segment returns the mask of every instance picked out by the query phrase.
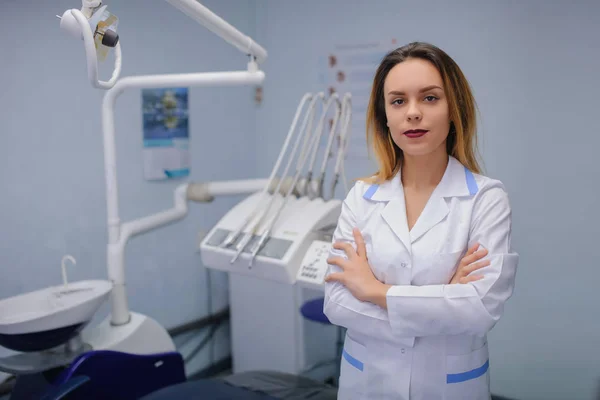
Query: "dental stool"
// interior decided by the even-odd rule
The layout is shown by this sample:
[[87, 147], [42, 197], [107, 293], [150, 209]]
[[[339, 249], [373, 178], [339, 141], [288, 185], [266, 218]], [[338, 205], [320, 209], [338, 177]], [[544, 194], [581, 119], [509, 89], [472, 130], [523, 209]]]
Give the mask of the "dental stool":
[[[324, 298], [318, 298], [306, 302], [301, 306], [300, 312], [305, 319], [319, 323], [328, 325], [332, 325], [331, 323], [323, 311], [324, 305]], [[337, 375], [339, 376], [340, 361], [343, 349], [344, 341], [344, 328], [338, 326], [337, 329], [336, 354], [335, 362], [337, 366]], [[305, 374], [318, 367], [322, 366], [324, 364], [320, 363], [308, 368], [304, 373]]]

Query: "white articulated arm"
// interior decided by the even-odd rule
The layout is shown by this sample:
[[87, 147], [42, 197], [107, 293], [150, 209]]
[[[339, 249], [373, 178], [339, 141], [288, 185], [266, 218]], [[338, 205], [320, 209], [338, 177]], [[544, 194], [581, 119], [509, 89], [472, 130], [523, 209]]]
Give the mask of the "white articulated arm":
[[135, 236], [177, 221], [185, 217], [188, 211], [188, 201], [205, 202], [211, 202], [217, 196], [235, 195], [253, 193], [261, 190], [269, 184], [269, 179], [250, 179], [246, 180], [222, 181], [197, 183], [186, 183], [177, 187], [174, 193], [174, 206], [170, 209], [148, 216], [121, 224], [115, 227], [119, 233], [114, 242], [108, 243], [108, 278], [113, 282], [112, 305], [111, 315], [113, 324], [118, 325], [129, 322], [129, 313], [125, 287], [125, 268], [124, 257], [126, 245], [131, 238]]
[[134, 229], [129, 232], [133, 233], [138, 230], [145, 231], [151, 226], [159, 226], [170, 221], [183, 217], [185, 212], [180, 215], [181, 211], [176, 209], [164, 213], [158, 216], [144, 218], [133, 225], [127, 224], [121, 225], [119, 214], [117, 176], [116, 151], [116, 137], [114, 113], [117, 97], [127, 89], [164, 87], [201, 86], [255, 85], [261, 83], [266, 75], [261, 71], [233, 71], [229, 72], [215, 72], [127, 77], [118, 81], [104, 96], [102, 121], [104, 148], [106, 193], [107, 199], [107, 212], [109, 243], [108, 248], [108, 266], [109, 276], [114, 284], [112, 299], [111, 324], [116, 325], [121, 325], [129, 322], [129, 315], [125, 292], [124, 255], [124, 245], [129, 237], [123, 236], [130, 233], [124, 229]]
[[[210, 183], [201, 189], [197, 184], [183, 185], [176, 190], [174, 207], [161, 213], [121, 224], [119, 216], [116, 159], [116, 139], [114, 113], [117, 98], [127, 89], [179, 87], [260, 85], [265, 77], [264, 72], [259, 70], [258, 65], [266, 60], [267, 54], [266, 50], [195, 0], [166, 0], [172, 5], [201, 24], [251, 58], [245, 70], [200, 73], [135, 76], [119, 79], [121, 71], [121, 42], [116, 30], [117, 18], [109, 12], [101, 0], [82, 0], [82, 8], [67, 10], [61, 17], [60, 27], [75, 37], [84, 41], [87, 59], [88, 78], [93, 87], [106, 90], [102, 106], [102, 119], [107, 205], [108, 235], [108, 274], [113, 284], [111, 318], [111, 323], [116, 326], [125, 324], [130, 320], [125, 290], [125, 280], [124, 249], [128, 240], [133, 236], [167, 224], [184, 217], [187, 212], [187, 201], [193, 199], [189, 196], [194, 190], [197, 196], [200, 189], [209, 194], [204, 197], [204, 201], [215, 195], [223, 194], [244, 193], [267, 185], [267, 181], [254, 180], [241, 184], [239, 180], [232, 183]], [[98, 78], [98, 56], [97, 45], [115, 49], [115, 68], [110, 80], [101, 82]]]
[[165, 0], [170, 4], [184, 13], [235, 47], [242, 52], [254, 58], [259, 64], [264, 62], [267, 58], [267, 54], [266, 50], [251, 38], [245, 35], [197, 1], [195, 0]]
[[[86, 52], [88, 71], [88, 78], [93, 87], [103, 89], [109, 89], [113, 87], [120, 76], [122, 65], [121, 41], [116, 31], [116, 25], [107, 27], [110, 21], [115, 21], [116, 17], [109, 13], [106, 5], [102, 5], [101, 0], [82, 0], [82, 10], [73, 9], [65, 11], [62, 16], [58, 16], [61, 20], [60, 27], [75, 37], [83, 40]], [[164, 0], [184, 13], [250, 57], [249, 69], [257, 70], [257, 63], [263, 63], [267, 57], [267, 51], [251, 38], [245, 35], [196, 0]], [[95, 38], [100, 37], [103, 46], [115, 48], [115, 64], [112, 76], [108, 81], [99, 81], [98, 76], [98, 59]]]

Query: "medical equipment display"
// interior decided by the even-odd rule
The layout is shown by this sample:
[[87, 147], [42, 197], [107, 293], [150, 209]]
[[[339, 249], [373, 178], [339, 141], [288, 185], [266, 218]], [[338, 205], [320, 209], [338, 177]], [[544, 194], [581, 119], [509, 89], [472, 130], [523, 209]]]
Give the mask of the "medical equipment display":
[[[347, 187], [343, 165], [347, 145], [351, 106], [351, 95], [308, 93], [302, 97], [284, 144], [269, 178], [183, 184], [175, 189], [173, 208], [132, 221], [122, 221], [119, 214], [116, 157], [115, 111], [118, 97], [127, 90], [204, 86], [259, 85], [266, 79], [259, 66], [267, 57], [266, 50], [195, 0], [165, 0], [228, 42], [249, 58], [244, 70], [121, 77], [123, 59], [122, 38], [118, 32], [119, 19], [99, 0], [82, 0], [82, 8], [67, 10], [60, 17], [60, 29], [83, 41], [87, 62], [87, 77], [92, 86], [105, 91], [101, 107], [107, 211], [107, 280], [67, 282], [66, 261], [76, 262], [68, 255], [63, 259], [61, 284], [0, 301], [0, 345], [20, 353], [0, 360], [0, 370], [19, 376], [43, 373], [54, 367], [67, 366], [75, 360], [97, 360], [89, 351], [108, 351], [137, 356], [177, 355], [174, 343], [164, 327], [150, 317], [130, 310], [127, 300], [125, 276], [125, 246], [133, 237], [181, 219], [187, 215], [189, 202], [211, 202], [218, 196], [249, 194], [246, 198], [230, 210], [209, 233], [199, 246], [205, 267], [230, 272], [230, 304], [233, 336], [232, 343], [234, 370], [265, 369], [294, 373], [300, 373], [312, 356], [303, 353], [305, 330], [299, 311], [302, 294], [298, 282], [321, 290], [323, 275], [323, 258], [341, 210], [341, 201], [333, 198], [340, 179]], [[96, 327], [83, 331], [106, 299], [110, 299], [110, 315]], [[98, 77], [98, 64], [112, 53], [115, 59], [112, 75], [106, 82]], [[326, 182], [327, 172], [332, 169], [330, 184]], [[274, 335], [284, 340], [269, 340], [268, 335]]]
[[[306, 296], [322, 295], [323, 281], [327, 268], [326, 260], [331, 244], [331, 238], [341, 211], [342, 200], [332, 198], [341, 175], [347, 188], [343, 167], [351, 117], [351, 96], [348, 92], [341, 98], [335, 93], [327, 98], [323, 93], [307, 93], [301, 99], [279, 156], [272, 170], [268, 185], [262, 192], [251, 195], [232, 208], [215, 226], [200, 244], [203, 263], [206, 267], [229, 272], [233, 360], [233, 373], [239, 373], [256, 370], [274, 370], [294, 374], [301, 373], [310, 361], [318, 362], [323, 360], [323, 349], [312, 347], [305, 341], [311, 327], [298, 312]], [[324, 184], [329, 159], [335, 159], [330, 185]], [[323, 150], [320, 145], [327, 116], [332, 118]], [[336, 157], [332, 157], [332, 144], [337, 135], [338, 143]], [[330, 348], [335, 349], [335, 336], [330, 336]], [[323, 163], [316, 163], [318, 153], [323, 153]], [[304, 293], [306, 288], [315, 290], [311, 293]], [[326, 197], [324, 188], [328, 188], [330, 193]]]
[[[118, 97], [127, 89], [205, 86], [256, 85], [264, 81], [265, 75], [259, 68], [259, 63], [266, 61], [267, 52], [259, 45], [195, 0], [166, 0], [172, 5], [216, 34], [248, 56], [249, 60], [245, 70], [121, 77], [122, 60], [121, 46], [123, 38], [117, 34], [118, 20], [100, 0], [82, 0], [82, 8], [67, 10], [60, 17], [60, 28], [83, 41], [87, 60], [88, 78], [93, 87], [106, 90], [101, 107], [107, 201], [107, 220], [108, 234], [107, 257], [108, 280], [74, 282], [47, 288], [0, 301], [0, 345], [23, 353], [0, 360], [0, 370], [12, 373], [31, 373], [44, 370], [49, 358], [65, 365], [87, 349], [120, 351], [139, 355], [173, 352], [175, 347], [165, 328], [149, 317], [129, 310], [125, 288], [125, 269], [124, 252], [127, 242], [135, 236], [183, 218], [188, 212], [188, 201], [208, 202], [221, 195], [253, 193], [266, 187], [268, 181], [264, 179], [183, 184], [175, 190], [173, 208], [137, 220], [124, 222], [119, 217], [114, 113]], [[82, 333], [82, 329], [90, 322], [96, 310], [109, 296], [111, 301], [111, 315], [96, 327]], [[107, 81], [98, 80], [98, 62], [114, 48], [115, 62], [112, 77]]]

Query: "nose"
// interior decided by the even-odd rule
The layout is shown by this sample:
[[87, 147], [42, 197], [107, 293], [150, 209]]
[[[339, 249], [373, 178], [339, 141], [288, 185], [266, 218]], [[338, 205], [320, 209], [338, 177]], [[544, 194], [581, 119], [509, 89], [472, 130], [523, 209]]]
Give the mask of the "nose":
[[422, 114], [420, 110], [416, 105], [415, 103], [410, 103], [407, 113], [407, 120], [410, 121], [420, 121], [422, 118]]

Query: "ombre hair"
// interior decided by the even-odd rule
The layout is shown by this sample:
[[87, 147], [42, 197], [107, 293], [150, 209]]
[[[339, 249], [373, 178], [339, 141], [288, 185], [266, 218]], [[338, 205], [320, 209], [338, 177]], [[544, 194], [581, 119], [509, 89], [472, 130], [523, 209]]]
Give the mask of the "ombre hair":
[[470, 85], [459, 67], [453, 59], [442, 50], [431, 44], [420, 42], [413, 42], [390, 52], [384, 57], [376, 72], [372, 87], [366, 118], [366, 125], [367, 143], [374, 152], [379, 166], [377, 173], [368, 178], [362, 179], [374, 183], [381, 183], [392, 178], [400, 170], [403, 152], [393, 141], [387, 126], [387, 119], [385, 110], [384, 87], [385, 79], [392, 68], [402, 62], [412, 58], [425, 60], [434, 65], [441, 75], [445, 92], [448, 99], [450, 126], [446, 144], [447, 152], [472, 172], [481, 174], [481, 169], [476, 156], [477, 151], [476, 120], [476, 106]]

